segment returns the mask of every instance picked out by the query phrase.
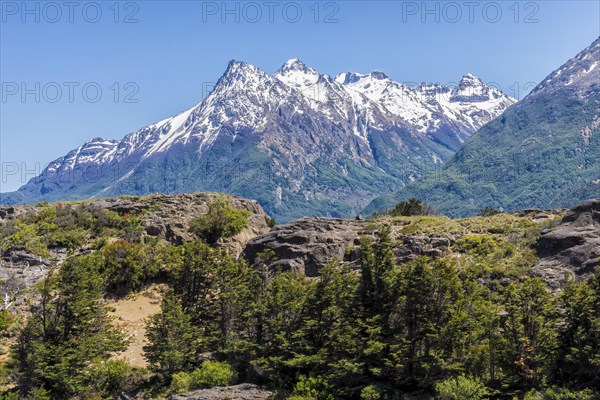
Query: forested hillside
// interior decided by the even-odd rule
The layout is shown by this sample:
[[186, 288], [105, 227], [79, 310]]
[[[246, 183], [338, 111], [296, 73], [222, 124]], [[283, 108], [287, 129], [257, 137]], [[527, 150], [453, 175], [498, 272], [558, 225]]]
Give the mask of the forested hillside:
[[[456, 220], [441, 216], [382, 216], [366, 221], [316, 220], [314, 230], [333, 239], [320, 242], [335, 246], [336, 225], [353, 225], [358, 241], [349, 236], [342, 254], [315, 265], [315, 277], [289, 267], [282, 258], [304, 257], [298, 250], [319, 235], [294, 235], [294, 224], [270, 231], [278, 241], [247, 241], [253, 236], [264, 234], [273, 223], [254, 203], [221, 195], [188, 195], [184, 208], [189, 212], [170, 221], [165, 213], [182, 197], [129, 198], [101, 204], [89, 203], [46, 204], [0, 210], [0, 248], [3, 257], [1, 267], [5, 299], [0, 316], [2, 343], [2, 399], [64, 399], [161, 398], [198, 389], [254, 382], [280, 399], [417, 399], [433, 397], [441, 399], [595, 399], [600, 385], [600, 274], [566, 269], [558, 287], [549, 287], [547, 274], [539, 273], [540, 257], [539, 238], [560, 231], [563, 211], [495, 214]], [[148, 368], [130, 365], [118, 355], [130, 345], [112, 309], [111, 298], [132, 298], [151, 284], [162, 286], [160, 312], [147, 319], [144, 352]], [[585, 207], [587, 223], [597, 226], [598, 201]], [[44, 273], [28, 280], [35, 259]], [[247, 249], [259, 242], [265, 247], [256, 255]], [[245, 246], [251, 260], [238, 256], [240, 246]]]

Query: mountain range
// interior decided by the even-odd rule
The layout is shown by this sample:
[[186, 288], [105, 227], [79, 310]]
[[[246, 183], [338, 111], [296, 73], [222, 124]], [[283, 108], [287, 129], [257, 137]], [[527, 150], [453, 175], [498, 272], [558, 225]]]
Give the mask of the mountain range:
[[252, 65], [232, 60], [211, 92], [204, 100], [178, 115], [147, 126], [118, 140], [95, 138], [52, 162], [41, 173], [14, 192], [0, 194], [0, 202], [6, 204], [85, 199], [129, 194], [172, 193], [211, 191], [234, 194], [258, 200], [268, 213], [283, 222], [307, 215], [353, 216], [377, 196], [392, 192], [420, 178], [429, 171], [441, 168], [474, 132], [506, 111], [516, 100], [470, 74], [464, 75], [456, 85], [423, 84], [410, 86], [396, 82], [381, 72], [362, 74], [347, 72], [334, 77], [319, 73], [296, 58], [288, 61], [272, 76]]
[[530, 208], [550, 208], [569, 207], [587, 199], [600, 197], [600, 37], [588, 47], [549, 75], [522, 100], [508, 109], [498, 118], [484, 126], [465, 143], [452, 159], [440, 170], [391, 194], [375, 199], [363, 212], [368, 213], [389, 208], [401, 200], [416, 197], [431, 202], [439, 211], [451, 216], [473, 215], [485, 207], [507, 210]]

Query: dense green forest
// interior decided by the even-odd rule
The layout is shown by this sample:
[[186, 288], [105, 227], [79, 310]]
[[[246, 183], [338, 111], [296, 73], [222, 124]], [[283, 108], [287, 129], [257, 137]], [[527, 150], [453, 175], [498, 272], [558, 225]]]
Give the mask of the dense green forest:
[[[273, 391], [276, 398], [301, 400], [358, 399], [419, 399], [431, 394], [440, 399], [596, 399], [600, 385], [600, 273], [584, 281], [570, 281], [560, 293], [551, 293], [543, 280], [528, 273], [537, 260], [532, 245], [543, 226], [511, 215], [495, 214], [463, 220], [426, 216], [387, 216], [367, 221], [375, 234], [361, 239], [359, 271], [334, 258], [322, 268], [318, 279], [270, 268], [275, 253], [265, 250], [251, 266], [245, 259], [234, 260], [218, 243], [223, 237], [232, 236], [245, 227], [247, 214], [215, 201], [206, 215], [192, 221], [189, 229], [197, 235], [197, 240], [176, 246], [141, 234], [140, 216], [87, 208], [79, 205], [48, 205], [40, 212], [1, 226], [0, 250], [19, 248], [41, 256], [57, 245], [71, 249], [72, 255], [32, 289], [27, 316], [1, 311], [0, 318], [3, 339], [11, 343], [10, 351], [3, 357], [1, 375], [5, 399], [111, 399], [122, 393], [148, 398], [163, 398], [172, 393], [252, 381]], [[153, 282], [165, 282], [169, 288], [162, 298], [161, 311], [147, 320], [146, 368], [134, 367], [113, 356], [128, 345], [123, 334], [116, 328], [105, 300], [108, 294], [126, 296]], [[400, 223], [407, 234], [471, 229], [453, 244], [453, 256], [435, 258], [421, 257], [412, 262], [396, 264], [390, 227]], [[88, 250], [75, 252], [85, 244]]]

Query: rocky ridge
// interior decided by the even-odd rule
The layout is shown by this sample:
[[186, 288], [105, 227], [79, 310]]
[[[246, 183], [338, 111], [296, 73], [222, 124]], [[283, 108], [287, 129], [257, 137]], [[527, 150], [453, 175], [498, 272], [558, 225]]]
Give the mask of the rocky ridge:
[[555, 229], [545, 232], [539, 239], [536, 248], [540, 261], [534, 269], [534, 273], [546, 277], [553, 288], [558, 288], [568, 275], [579, 277], [588, 277], [600, 264], [600, 199], [594, 199], [579, 205], [570, 210]]
[[[437, 232], [434, 230], [427, 233], [421, 232], [417, 225], [407, 221], [377, 220], [350, 220], [326, 218], [304, 218], [287, 224], [278, 226], [267, 233], [251, 239], [242, 253], [251, 262], [263, 251], [269, 249], [275, 253], [275, 260], [269, 267], [295, 271], [310, 277], [316, 277], [320, 268], [334, 257], [358, 269], [360, 255], [361, 237], [368, 237], [374, 239], [383, 223], [391, 228], [391, 236], [395, 243], [394, 249], [397, 262], [402, 263], [412, 261], [421, 256], [436, 258], [456, 254], [455, 246], [464, 236], [481, 233], [466, 230], [460, 233]], [[539, 261], [531, 273], [543, 277], [553, 289], [558, 289], [565, 280], [565, 273], [578, 278], [586, 278], [600, 263], [600, 200], [591, 200], [573, 208], [557, 223], [551, 222], [564, 212], [560, 209], [543, 211], [534, 209], [516, 211], [507, 215], [535, 223], [542, 234], [535, 244]]]
[[130, 133], [120, 140], [94, 138], [50, 163], [42, 172], [15, 192], [0, 194], [0, 203], [17, 204], [40, 201], [77, 200], [154, 193], [180, 193], [202, 191], [227, 193], [257, 200], [270, 215], [285, 222], [309, 215], [348, 217], [361, 210], [372, 198], [398, 188], [441, 166], [475, 130], [496, 117], [517, 100], [466, 74], [454, 88], [427, 83], [418, 88], [394, 82], [380, 73], [365, 74], [358, 83], [342, 80], [318, 72], [296, 59], [286, 62], [273, 76], [245, 62], [231, 61], [209, 95], [188, 110]]
[[[266, 214], [256, 201], [214, 193], [191, 193], [174, 195], [150, 195], [142, 197], [127, 196], [118, 198], [72, 203], [65, 203], [65, 205], [86, 207], [91, 210], [103, 209], [113, 211], [123, 215], [130, 214], [137, 215], [144, 230], [143, 235], [160, 238], [174, 245], [178, 245], [196, 239], [189, 231], [189, 222], [196, 217], [208, 212], [208, 204], [218, 199], [222, 199], [235, 208], [249, 211], [248, 226], [232, 238], [220, 241], [217, 245], [224, 247], [233, 257], [238, 257], [250, 239], [270, 231], [265, 219]], [[45, 277], [50, 269], [60, 266], [67, 256], [93, 251], [90, 244], [86, 244], [82, 247], [70, 252], [65, 248], [48, 248], [48, 255], [42, 257], [17, 248], [7, 248], [0, 256], [0, 281], [4, 282], [1, 294], [8, 294], [10, 298], [15, 298], [17, 306], [26, 299], [17, 295]], [[10, 223], [38, 213], [49, 206], [45, 204], [37, 205], [0, 206], [0, 229], [11, 229]]]
[[217, 387], [209, 389], [202, 389], [187, 393], [172, 395], [169, 400], [228, 400], [232, 399], [239, 400], [265, 400], [272, 397], [273, 393], [259, 388], [259, 387], [253, 384], [239, 384], [239, 385], [224, 387]]
[[[361, 238], [366, 237], [374, 240], [381, 227], [376, 221], [362, 221], [328, 218], [305, 218], [276, 227], [266, 234], [257, 237], [250, 240], [242, 254], [251, 262], [255, 261], [258, 255], [269, 248], [275, 253], [275, 261], [268, 267], [294, 271], [310, 277], [319, 277], [319, 269], [333, 258], [347, 262], [356, 269], [360, 268], [359, 262], [360, 258]], [[405, 225], [391, 225], [391, 235], [396, 244], [395, 253], [397, 261], [401, 263], [413, 261], [420, 256], [428, 256], [434, 258], [446, 254], [456, 238], [443, 236], [429, 236], [418, 234], [404, 234]]]

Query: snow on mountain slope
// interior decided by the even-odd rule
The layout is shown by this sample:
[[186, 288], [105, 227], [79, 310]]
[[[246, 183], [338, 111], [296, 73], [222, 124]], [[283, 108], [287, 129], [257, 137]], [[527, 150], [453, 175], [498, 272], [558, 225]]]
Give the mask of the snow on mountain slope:
[[[398, 192], [375, 199], [363, 212], [367, 213], [391, 207], [401, 200], [414, 197], [431, 202], [438, 211], [450, 216], [463, 216], [475, 214], [484, 207], [508, 210], [534, 208], [547, 209], [568, 207], [590, 198], [600, 197], [600, 187], [596, 183], [600, 174], [600, 71], [600, 37], [593, 43], [552, 72], [518, 103], [504, 111], [501, 116], [478, 130], [444, 166], [442, 172], [401, 188]], [[458, 86], [449, 92], [443, 107], [468, 107], [472, 104], [477, 106], [477, 110], [472, 112], [486, 118], [485, 112], [495, 113], [496, 107], [502, 107], [503, 95], [498, 91], [484, 86], [474, 76], [466, 75]], [[463, 114], [468, 122], [470, 110]], [[475, 126], [474, 113], [470, 119]]]
[[344, 86], [329, 76], [321, 74], [298, 59], [290, 59], [274, 74], [275, 78], [290, 87], [301, 92], [303, 96], [307, 98], [312, 109], [323, 114], [331, 120], [344, 120], [351, 124], [353, 133], [364, 140], [368, 139], [368, 127], [382, 129], [386, 126], [393, 123], [391, 115], [387, 115], [387, 111], [364, 95], [347, 90]]
[[495, 88], [484, 85], [482, 81], [470, 74], [464, 75], [456, 87], [451, 88], [435, 84], [422, 84], [414, 88], [391, 80], [388, 76], [380, 72], [373, 72], [369, 74], [343, 73], [338, 75], [335, 80], [342, 84], [351, 91], [362, 94], [384, 107], [391, 113], [404, 120], [417, 131], [423, 133], [430, 133], [439, 129], [444, 125], [454, 125], [461, 133], [460, 137], [462, 141], [479, 128], [496, 117], [516, 101]]
[[[465, 75], [453, 90], [440, 85], [423, 85], [413, 88], [393, 81], [380, 71], [369, 74], [343, 73], [334, 78], [319, 73], [297, 59], [290, 59], [272, 77], [253, 65], [233, 60], [214, 88], [204, 101], [175, 116], [150, 125], [124, 137], [121, 141], [94, 139], [50, 164], [48, 171], [63, 171], [87, 165], [121, 162], [135, 156], [139, 163], [155, 154], [167, 151], [175, 144], [185, 145], [189, 142], [194, 142], [200, 152], [208, 148], [225, 126], [233, 130], [243, 127], [251, 127], [255, 130], [263, 130], [267, 121], [266, 115], [290, 99], [295, 91], [300, 93], [308, 106], [331, 120], [343, 120], [350, 125], [354, 135], [366, 140], [369, 128], [383, 129], [390, 125], [407, 126], [419, 133], [427, 133], [436, 130], [443, 124], [456, 124], [463, 138], [491, 120], [515, 101], [498, 90], [484, 85], [479, 79], [469, 74]], [[134, 162], [122, 171], [123, 175], [130, 173], [130, 169], [136, 167]], [[296, 112], [305, 112], [299, 107]]]
[[[261, 199], [263, 206], [284, 217], [301, 216], [305, 209], [337, 215], [359, 209], [371, 198], [407, 183], [450, 157], [464, 139], [514, 101], [500, 92], [484, 85], [476, 78], [466, 75], [454, 90], [437, 84], [412, 88], [393, 81], [384, 74], [376, 72], [366, 75], [347, 73], [334, 78], [320, 73], [296, 59], [291, 59], [271, 76], [255, 66], [239, 61], [231, 61], [211, 92], [203, 101], [171, 118], [164, 119], [127, 135], [119, 141], [96, 138], [51, 163], [44, 171], [13, 194], [2, 195], [2, 201], [14, 202], [156, 192], [211, 190]], [[263, 183], [239, 180], [240, 169]]]
[[498, 89], [491, 86], [487, 86], [479, 79], [470, 74], [465, 74], [456, 86], [450, 91], [448, 96], [440, 95], [436, 99], [442, 108], [444, 114], [458, 122], [469, 126], [475, 131], [498, 116], [508, 107], [516, 102], [516, 99], [506, 95]]
[[61, 173], [66, 170], [73, 169], [78, 165], [97, 164], [109, 161], [111, 156], [114, 154], [118, 146], [119, 142], [114, 140], [105, 140], [101, 138], [94, 138], [83, 145], [71, 151], [66, 155], [54, 161], [47, 166], [47, 171], [54, 174]]
[[547, 77], [531, 91], [532, 95], [540, 92], [559, 91], [567, 90], [577, 92], [578, 96], [585, 96], [588, 91], [600, 91], [600, 38], [598, 38], [587, 48], [568, 61], [563, 65]]
[[385, 74], [378, 72], [374, 72], [368, 75], [352, 73], [344, 73], [337, 76], [336, 81], [344, 85], [353, 93], [363, 94], [372, 101], [382, 106], [392, 114], [401, 118], [420, 132], [425, 132], [432, 117], [432, 111], [427, 107], [425, 103], [419, 99], [419, 93], [412, 89], [389, 79]]
[[[144, 160], [156, 154], [168, 151], [174, 144], [185, 145], [192, 140], [200, 152], [210, 144], [225, 125], [232, 128], [246, 127], [261, 128], [265, 122], [262, 116], [266, 107], [275, 100], [285, 98], [290, 90], [259, 69], [243, 62], [232, 61], [214, 89], [204, 101], [174, 116], [150, 125], [127, 135], [120, 141], [97, 138], [90, 141], [50, 164], [47, 172], [59, 171], [87, 167], [94, 165], [117, 163], [123, 164], [116, 171], [123, 177], [128, 175]], [[245, 97], [239, 96], [240, 90], [248, 94], [253, 101], [246, 101]], [[274, 93], [270, 93], [273, 87], [277, 87]]]
[[258, 68], [247, 63], [236, 61], [231, 61], [225, 73], [219, 80], [211, 92], [192, 116], [194, 125], [191, 137], [199, 141], [199, 151], [203, 150], [215, 140], [217, 134], [225, 127], [233, 131], [243, 128], [251, 128], [255, 130], [263, 130], [267, 121], [266, 116], [292, 97], [292, 90]]

